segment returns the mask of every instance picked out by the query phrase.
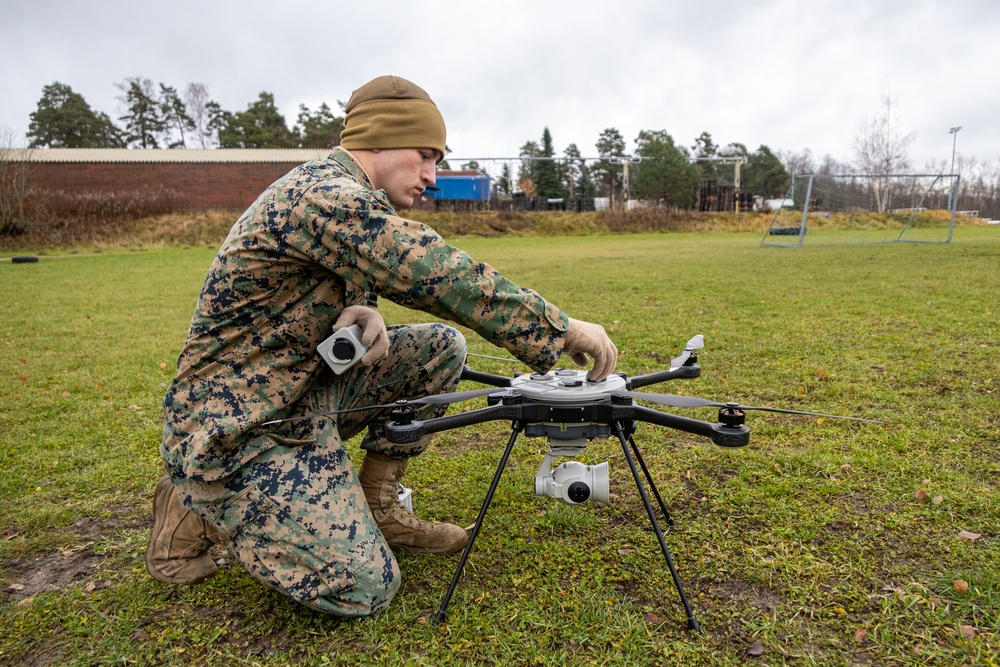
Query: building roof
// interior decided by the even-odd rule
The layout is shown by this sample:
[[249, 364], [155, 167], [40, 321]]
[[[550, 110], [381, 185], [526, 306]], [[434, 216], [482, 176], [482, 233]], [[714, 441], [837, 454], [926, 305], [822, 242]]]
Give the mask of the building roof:
[[18, 162], [106, 163], [110, 162], [123, 163], [299, 163], [325, 158], [332, 149], [113, 149], [36, 148], [32, 149], [10, 149], [4, 152], [8, 160]]
[[459, 176], [464, 177], [485, 175], [476, 170], [444, 170], [438, 169], [436, 173], [437, 177], [446, 177]]

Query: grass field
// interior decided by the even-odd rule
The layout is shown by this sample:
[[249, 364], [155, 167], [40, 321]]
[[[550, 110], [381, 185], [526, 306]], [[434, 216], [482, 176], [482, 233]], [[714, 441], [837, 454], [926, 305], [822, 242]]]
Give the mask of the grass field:
[[[682, 233], [561, 238], [455, 238], [454, 243], [549, 298], [574, 317], [604, 324], [620, 349], [619, 370], [635, 375], [662, 369], [693, 334], [705, 334], [701, 378], [647, 389], [884, 420], [883, 427], [759, 412], [750, 414], [751, 445], [733, 452], [686, 434], [640, 425], [636, 438], [676, 523], [665, 534], [703, 632], [687, 632], [680, 603], [616, 441], [594, 441], [582, 460], [611, 462], [612, 503], [571, 508], [533, 495], [533, 477], [547, 446], [537, 438], [519, 440], [443, 626], [432, 621], [459, 558], [400, 555], [404, 584], [387, 613], [351, 622], [315, 614], [258, 585], [222, 550], [220, 574], [197, 587], [162, 586], [146, 574], [143, 561], [159, 459], [160, 405], [213, 251], [204, 246], [45, 259], [36, 264], [0, 263], [0, 623], [0, 664], [353, 665], [379, 664], [618, 665], [996, 665], [1000, 644], [1000, 313], [1000, 229], [958, 228], [953, 245], [917, 244], [760, 248], [760, 233]], [[468, 525], [474, 520], [509, 433], [509, 424], [495, 423], [444, 433], [406, 475], [418, 514]], [[384, 304], [388, 322], [423, 321], [424, 315]], [[473, 357], [475, 369], [507, 375], [517, 366]], [[498, 353], [470, 334], [470, 352]], [[713, 410], [688, 410], [682, 414], [713, 420]]]

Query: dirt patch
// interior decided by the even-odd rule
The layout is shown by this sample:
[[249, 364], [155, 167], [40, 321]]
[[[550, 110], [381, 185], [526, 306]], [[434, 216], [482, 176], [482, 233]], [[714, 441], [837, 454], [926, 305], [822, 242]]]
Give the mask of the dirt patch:
[[64, 657], [61, 650], [57, 647], [56, 642], [45, 640], [33, 645], [31, 650], [22, 657], [20, 664], [26, 667], [47, 667], [50, 665], [59, 665], [64, 664]]
[[4, 568], [11, 583], [0, 592], [6, 598], [14, 600], [31, 596], [48, 591], [59, 591], [70, 586], [78, 586], [96, 576], [97, 567], [103, 559], [88, 547], [78, 549], [62, 550], [43, 554], [10, 559], [4, 564]]
[[151, 502], [149, 506], [137, 507], [131, 504], [121, 504], [110, 508], [110, 516], [104, 517], [88, 517], [74, 523], [70, 528], [84, 540], [96, 540], [123, 530], [133, 530], [151, 526]]
[[707, 595], [715, 597], [727, 604], [738, 602], [740, 606], [745, 606], [767, 612], [785, 606], [785, 602], [780, 596], [769, 589], [737, 579], [730, 579], [725, 581], [713, 583], [708, 586]]
[[[123, 531], [141, 529], [150, 525], [152, 519], [133, 505], [123, 504], [111, 508], [111, 515], [103, 517], [87, 517], [68, 526], [69, 530], [80, 538], [78, 543], [61, 549], [12, 558], [1, 564], [0, 569], [4, 580], [9, 582], [0, 592], [3, 598], [10, 600], [19, 600], [47, 591], [52, 592], [75, 586], [90, 586], [90, 591], [104, 586], [97, 579], [98, 567], [108, 557], [94, 553], [93, 544], [104, 537]], [[16, 534], [16, 527], [11, 527], [8, 532]]]

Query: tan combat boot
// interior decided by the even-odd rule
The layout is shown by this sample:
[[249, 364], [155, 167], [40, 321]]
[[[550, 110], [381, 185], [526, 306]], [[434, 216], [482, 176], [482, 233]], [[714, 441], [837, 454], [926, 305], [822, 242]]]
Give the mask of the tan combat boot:
[[213, 543], [224, 544], [228, 541], [224, 535], [206, 521], [183, 506], [168, 474], [159, 480], [156, 488], [153, 507], [154, 523], [146, 554], [147, 569], [153, 578], [161, 582], [171, 584], [197, 584], [215, 574], [218, 567], [208, 552]]
[[367, 501], [377, 524], [390, 547], [417, 553], [430, 553], [443, 554], [456, 552], [466, 545], [468, 536], [465, 530], [454, 524], [420, 520], [398, 503], [398, 487], [409, 460], [405, 458], [394, 458], [382, 453], [369, 451], [365, 455], [359, 476]]

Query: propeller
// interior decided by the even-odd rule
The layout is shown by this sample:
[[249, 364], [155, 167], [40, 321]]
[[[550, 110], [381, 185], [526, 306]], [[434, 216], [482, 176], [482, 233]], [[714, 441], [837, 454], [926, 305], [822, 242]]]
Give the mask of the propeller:
[[704, 348], [704, 336], [699, 334], [691, 338], [688, 342], [683, 352], [677, 357], [671, 360], [670, 365], [671, 368], [678, 368], [684, 365], [691, 356], [694, 350], [696, 350]]
[[885, 423], [881, 421], [807, 411], [758, 406], [747, 406], [731, 402], [723, 403], [695, 397], [665, 394], [658, 394], [638, 392], [622, 392], [621, 395], [640, 400], [645, 400], [672, 407], [715, 407], [746, 411], [751, 410], [790, 414], [795, 414], [878, 424]]
[[461, 402], [487, 395], [504, 391], [502, 388], [493, 388], [447, 393], [406, 400], [401, 400], [394, 403], [351, 408], [270, 421], [262, 423], [261, 426], [267, 426], [348, 413], [397, 408], [409, 405], [447, 405]]

